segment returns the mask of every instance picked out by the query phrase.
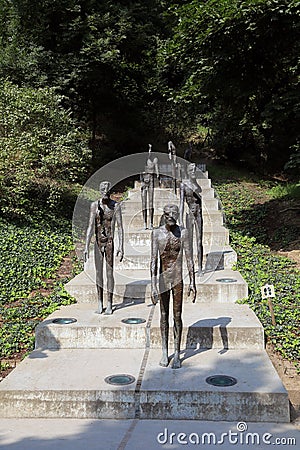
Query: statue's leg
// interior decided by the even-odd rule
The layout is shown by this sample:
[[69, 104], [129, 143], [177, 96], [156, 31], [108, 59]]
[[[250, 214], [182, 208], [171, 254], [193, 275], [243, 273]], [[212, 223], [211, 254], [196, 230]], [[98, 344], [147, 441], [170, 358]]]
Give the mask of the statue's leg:
[[103, 261], [104, 255], [99, 248], [97, 244], [95, 242], [94, 249], [95, 268], [96, 272], [96, 282], [98, 301], [98, 308], [97, 313], [101, 314], [103, 311]]
[[175, 349], [173, 361], [172, 366], [173, 369], [177, 369], [181, 367], [180, 354], [180, 350], [182, 331], [182, 312], [183, 290], [183, 283], [181, 282], [173, 287], [172, 291], [173, 295], [173, 307], [174, 329], [174, 345]]
[[154, 196], [154, 175], [152, 175], [152, 179], [149, 188], [149, 210], [150, 220], [150, 224], [149, 228], [152, 229], [153, 229], [153, 225], [154, 209], [154, 202], [153, 204]]
[[106, 247], [106, 265], [107, 287], [107, 293], [108, 291], [107, 298], [107, 306], [105, 311], [105, 315], [110, 315], [113, 313], [112, 306], [113, 299], [114, 285], [114, 275], [113, 271], [114, 253], [114, 247], [113, 240], [109, 241]]
[[186, 227], [188, 231], [189, 240], [190, 250], [192, 259], [193, 261], [193, 232], [194, 224], [193, 220], [192, 215], [191, 213], [187, 213], [186, 216]]
[[160, 321], [161, 336], [162, 342], [162, 357], [159, 364], [164, 367], [167, 367], [169, 362], [168, 355], [168, 345], [169, 323], [169, 314], [170, 294], [170, 290], [160, 293], [160, 310], [161, 314]]
[[172, 176], [173, 180], [174, 190], [175, 195], [177, 195], [177, 191], [176, 174], [176, 162], [173, 156], [172, 161]]
[[197, 248], [198, 264], [198, 276], [204, 275], [203, 274], [203, 269], [202, 271], [203, 263], [203, 225], [202, 214], [198, 214], [196, 218], [195, 217], [196, 237]]
[[144, 229], [147, 229], [147, 188], [146, 190], [145, 188], [141, 190], [142, 207], [143, 221], [144, 225]]

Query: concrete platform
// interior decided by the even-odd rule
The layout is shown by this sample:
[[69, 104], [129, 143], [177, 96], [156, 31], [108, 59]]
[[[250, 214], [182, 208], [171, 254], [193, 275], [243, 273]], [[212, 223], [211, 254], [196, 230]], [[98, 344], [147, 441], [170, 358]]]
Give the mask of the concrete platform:
[[[161, 348], [160, 318], [159, 305], [153, 307], [151, 302], [144, 303], [132, 302], [126, 302], [114, 305], [114, 312], [113, 316], [98, 315], [92, 305], [84, 304], [76, 304], [62, 307], [51, 315], [36, 328], [36, 349], [43, 348], [53, 349], [66, 348], [147, 348]], [[231, 349], [264, 349], [264, 335], [262, 326], [254, 313], [247, 305], [227, 304], [215, 304], [212, 308], [210, 305], [185, 303], [183, 310], [183, 324], [182, 347], [195, 349], [204, 348], [217, 348], [222, 350]], [[53, 324], [54, 319], [60, 317], [76, 318], [77, 322], [65, 325]], [[137, 317], [146, 320], [141, 324], [131, 325], [123, 323], [122, 319]], [[170, 317], [170, 345], [173, 346], [173, 321], [171, 312]], [[154, 317], [149, 320], [151, 309], [154, 308]]]
[[[152, 349], [149, 352], [139, 349], [61, 349], [57, 351], [50, 350], [34, 351], [6, 378], [0, 384], [1, 418], [17, 417], [22, 418], [116, 418], [125, 419], [132, 418], [192, 420], [212, 420], [276, 422], [289, 422], [289, 406], [287, 393], [265, 352], [261, 351], [231, 350], [221, 354], [218, 350], [186, 350], [182, 352], [182, 368], [177, 370], [160, 367], [158, 363], [161, 354], [160, 350]], [[237, 385], [228, 387], [215, 387], [206, 383], [206, 378], [217, 374], [225, 374], [237, 378]], [[114, 374], [129, 374], [136, 378], [132, 384], [122, 386], [114, 386], [105, 382], [105, 378]]]
[[[248, 296], [248, 288], [246, 283], [238, 271], [234, 271], [230, 269], [225, 269], [212, 272], [205, 273], [203, 277], [196, 276], [197, 297], [195, 302], [216, 303], [234, 303], [238, 300]], [[150, 277], [149, 270], [120, 270], [115, 272], [115, 286], [114, 290], [115, 302], [121, 302], [125, 299], [142, 299], [140, 300], [150, 299], [151, 294]], [[95, 274], [92, 272], [82, 272], [64, 286], [70, 295], [74, 296], [79, 303], [97, 303], [97, 299], [95, 281]], [[184, 275], [184, 302], [192, 301], [187, 297], [188, 283], [188, 276], [185, 270]], [[237, 280], [229, 283], [218, 281], [223, 279]], [[106, 285], [104, 282], [104, 289]]]
[[[266, 353], [262, 351], [230, 350], [222, 354], [215, 349], [207, 350], [189, 350], [182, 352], [182, 368], [177, 370], [165, 368], [158, 366], [161, 351], [157, 350], [150, 350], [147, 364], [141, 386], [140, 406], [141, 410], [140, 418], [185, 420], [186, 418], [198, 420], [224, 420], [266, 421], [289, 422], [289, 406], [287, 393], [281, 382]], [[233, 386], [222, 388], [209, 385], [206, 381], [207, 377], [218, 374], [227, 375], [237, 378], [237, 384]]]
[[[0, 419], [0, 448], [4, 450], [51, 450], [55, 449], [66, 450], [141, 450], [141, 442], [146, 450], [177, 449], [185, 448], [194, 449], [198, 447], [207, 450], [219, 445], [222, 449], [227, 450], [247, 448], [256, 448], [267, 450], [272, 445], [279, 449], [296, 448], [300, 441], [300, 432], [292, 424], [280, 423], [266, 423], [242, 422], [238, 424], [234, 422], [183, 421], [167, 420], [117, 420], [63, 419]], [[245, 427], [245, 431], [240, 431]]]

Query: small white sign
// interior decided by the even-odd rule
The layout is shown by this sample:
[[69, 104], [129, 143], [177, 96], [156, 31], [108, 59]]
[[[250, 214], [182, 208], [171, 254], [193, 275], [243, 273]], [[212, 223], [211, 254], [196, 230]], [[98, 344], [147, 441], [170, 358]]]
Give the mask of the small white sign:
[[273, 285], [272, 285], [267, 284], [262, 287], [261, 286], [261, 291], [262, 299], [269, 298], [274, 298], [275, 296], [275, 290]]

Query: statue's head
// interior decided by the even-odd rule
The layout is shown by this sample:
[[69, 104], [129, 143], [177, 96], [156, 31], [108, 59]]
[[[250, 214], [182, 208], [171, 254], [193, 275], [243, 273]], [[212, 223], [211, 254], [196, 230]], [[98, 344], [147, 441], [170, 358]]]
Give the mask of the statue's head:
[[195, 179], [196, 177], [196, 164], [194, 163], [190, 163], [189, 165], [188, 163], [187, 170], [188, 176]]
[[164, 208], [164, 218], [165, 224], [169, 226], [175, 226], [179, 216], [179, 209], [177, 205], [169, 204], [171, 205], [165, 205]]
[[108, 181], [104, 181], [100, 183], [99, 187], [99, 191], [102, 197], [109, 197], [111, 187], [111, 183]]
[[152, 144], [148, 144], [149, 150], [148, 149], [149, 153], [150, 154], [152, 150]]

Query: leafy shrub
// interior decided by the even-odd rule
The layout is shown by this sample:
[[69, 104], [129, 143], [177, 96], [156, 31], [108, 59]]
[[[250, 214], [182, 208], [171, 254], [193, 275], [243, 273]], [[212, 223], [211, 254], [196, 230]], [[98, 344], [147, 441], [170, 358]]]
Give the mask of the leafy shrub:
[[84, 176], [90, 153], [86, 143], [86, 137], [73, 121], [70, 111], [65, 110], [62, 105], [63, 98], [55, 93], [54, 89], [48, 88], [35, 89], [24, 87], [20, 88], [8, 81], [2, 80], [0, 84], [0, 174], [0, 208], [2, 212], [24, 216], [37, 204], [47, 205], [55, 208], [59, 199], [67, 189], [66, 182], [79, 180]]
[[[254, 230], [257, 235], [257, 228], [264, 213], [264, 205], [256, 205], [257, 200], [267, 194], [268, 188], [265, 183], [256, 186], [255, 193], [246, 182], [240, 184], [234, 181], [226, 181], [215, 182], [216, 190], [222, 201], [227, 220], [226, 224], [230, 232], [231, 244], [238, 254], [238, 259], [236, 267], [240, 272], [249, 286], [249, 297], [242, 300], [243, 304], [247, 302], [257, 315], [263, 325], [268, 340], [273, 344], [275, 349], [285, 358], [294, 362], [300, 372], [299, 356], [300, 352], [300, 272], [295, 267], [295, 263], [287, 258], [273, 254], [268, 246], [259, 244], [253, 234]], [[261, 300], [261, 287], [266, 283], [274, 285], [276, 296], [273, 300], [273, 304], [276, 322], [276, 326], [272, 325], [270, 313], [267, 300]], [[273, 193], [277, 196], [286, 195], [287, 191], [275, 186]], [[249, 211], [255, 211], [251, 216], [251, 220], [247, 220], [243, 213], [245, 210], [249, 216]]]

